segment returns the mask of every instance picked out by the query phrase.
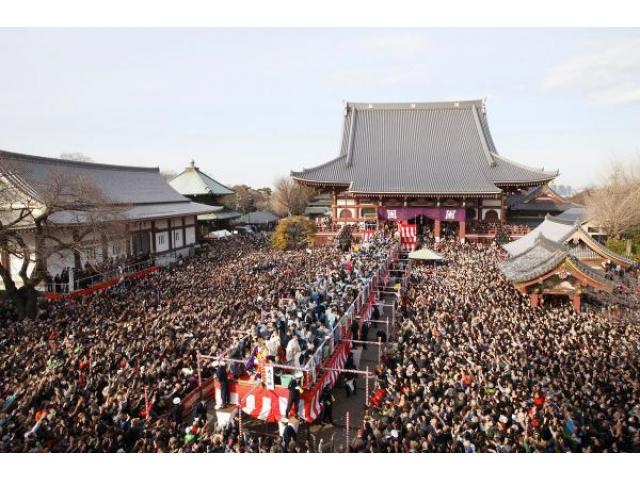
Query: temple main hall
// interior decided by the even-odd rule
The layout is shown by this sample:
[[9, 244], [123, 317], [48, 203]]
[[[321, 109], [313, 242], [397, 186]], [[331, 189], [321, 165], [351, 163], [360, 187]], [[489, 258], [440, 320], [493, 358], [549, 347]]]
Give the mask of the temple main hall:
[[528, 166], [512, 161], [498, 152], [490, 131], [484, 100], [427, 103], [346, 103], [339, 155], [325, 163], [290, 174], [298, 183], [315, 189], [320, 193], [331, 195], [331, 219], [334, 226], [349, 223], [376, 229], [394, 223], [413, 228], [417, 236], [428, 231], [437, 242], [445, 235], [458, 237], [460, 241], [481, 240], [483, 236], [494, 238], [496, 229], [507, 224], [508, 199], [533, 188], [546, 185], [558, 176], [558, 172]]

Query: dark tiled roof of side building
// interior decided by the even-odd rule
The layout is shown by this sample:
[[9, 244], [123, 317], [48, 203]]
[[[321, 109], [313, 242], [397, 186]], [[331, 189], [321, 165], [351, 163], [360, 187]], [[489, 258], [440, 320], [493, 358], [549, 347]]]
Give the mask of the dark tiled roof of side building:
[[[32, 196], [41, 201], [49, 195], [52, 182], [59, 181], [64, 183], [65, 179], [86, 179], [97, 191], [102, 199], [110, 205], [122, 206], [123, 211], [118, 213], [118, 218], [130, 220], [162, 218], [174, 216], [205, 214], [221, 208], [196, 203], [181, 195], [168, 185], [160, 173], [159, 168], [137, 167], [75, 161], [16, 153], [0, 150], [0, 170], [8, 173], [11, 181], [16, 183], [27, 195]], [[85, 212], [61, 211], [53, 214], [50, 221], [60, 224], [75, 224], [84, 222], [89, 215]]]
[[137, 167], [74, 161], [9, 152], [0, 150], [0, 161], [3, 167], [15, 172], [37, 193], [47, 192], [50, 187], [50, 182], [55, 178], [65, 178], [82, 177], [90, 181], [101, 193], [107, 200], [114, 204], [142, 204], [176, 202], [184, 202], [188, 200], [170, 187], [160, 174], [158, 168]]

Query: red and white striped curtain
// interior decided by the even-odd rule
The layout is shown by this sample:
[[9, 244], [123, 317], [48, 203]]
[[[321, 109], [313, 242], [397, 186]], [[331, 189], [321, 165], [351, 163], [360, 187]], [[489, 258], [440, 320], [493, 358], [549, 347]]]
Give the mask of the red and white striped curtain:
[[415, 225], [402, 224], [398, 223], [398, 229], [400, 236], [400, 247], [401, 251], [406, 252], [410, 252], [415, 250], [417, 239], [417, 226]]

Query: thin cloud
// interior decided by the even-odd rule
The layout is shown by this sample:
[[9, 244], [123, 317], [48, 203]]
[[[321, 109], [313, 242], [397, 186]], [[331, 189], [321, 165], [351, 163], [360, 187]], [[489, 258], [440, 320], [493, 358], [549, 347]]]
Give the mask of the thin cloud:
[[428, 43], [423, 35], [412, 32], [396, 32], [390, 31], [372, 35], [365, 40], [362, 44], [368, 49], [374, 50], [379, 53], [402, 54], [412, 55], [417, 53], [424, 52], [428, 47]]
[[640, 39], [634, 39], [602, 50], [576, 57], [564, 64], [554, 68], [543, 82], [543, 87], [549, 89], [572, 89], [580, 92], [592, 101], [600, 103], [630, 103], [640, 101]]
[[408, 64], [395, 64], [357, 69], [350, 69], [337, 72], [328, 77], [337, 84], [349, 86], [360, 86], [364, 84], [370, 87], [373, 86], [383, 87], [400, 86], [427, 82], [431, 77], [431, 70], [429, 66], [423, 63], [412, 63]]

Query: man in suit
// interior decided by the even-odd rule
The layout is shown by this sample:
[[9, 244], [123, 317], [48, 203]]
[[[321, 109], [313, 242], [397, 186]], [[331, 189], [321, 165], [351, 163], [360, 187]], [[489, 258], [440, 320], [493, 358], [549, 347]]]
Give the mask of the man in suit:
[[289, 450], [288, 449], [290, 442], [296, 440], [296, 432], [292, 425], [290, 425], [287, 418], [280, 420], [286, 425], [283, 431], [283, 444], [285, 452]]
[[332, 410], [335, 399], [328, 384], [323, 389], [321, 397], [321, 401], [324, 407], [322, 419], [322, 423], [326, 423], [333, 424], [334, 422], [332, 415]]
[[301, 382], [302, 372], [298, 371], [288, 385], [289, 393], [287, 405], [285, 412], [285, 417], [289, 417], [289, 413], [294, 405], [297, 413], [298, 413], [298, 403], [300, 399], [300, 395], [302, 388], [298, 382]]
[[217, 364], [216, 377], [219, 383], [220, 383], [222, 408], [227, 407], [230, 402], [230, 397], [228, 376], [225, 364], [223, 361], [218, 361]]

